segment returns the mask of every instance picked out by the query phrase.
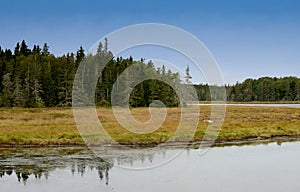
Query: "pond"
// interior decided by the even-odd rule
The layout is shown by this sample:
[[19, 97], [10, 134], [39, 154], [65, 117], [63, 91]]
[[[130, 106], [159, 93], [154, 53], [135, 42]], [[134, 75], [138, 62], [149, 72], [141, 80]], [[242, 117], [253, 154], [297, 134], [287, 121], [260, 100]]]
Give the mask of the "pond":
[[[147, 149], [133, 149], [146, 155], [139, 156], [131, 155], [125, 157], [123, 153], [134, 154], [131, 150], [125, 152], [114, 149], [114, 155], [107, 153], [110, 149], [109, 147], [97, 156], [91, 151], [84, 148], [12, 149], [2, 148], [0, 152], [0, 181], [1, 191], [17, 192], [22, 191], [35, 192], [40, 191], [47, 192], [54, 191], [58, 192], [65, 191], [79, 192], [86, 191], [92, 192], [96, 191], [145, 192], [162, 192], [167, 191], [178, 192], [187, 191], [191, 192], [206, 191], [228, 191], [232, 192], [249, 191], [279, 191], [298, 192], [300, 188], [299, 176], [300, 172], [300, 142], [288, 142], [286, 143], [275, 143], [239, 146], [214, 147], [204, 154], [200, 154], [198, 149], [189, 149], [171, 148], [159, 150], [154, 153], [147, 153]], [[158, 159], [165, 159], [169, 154], [178, 154], [178, 156], [162, 165], [151, 168], [151, 163]], [[135, 169], [136, 166], [145, 165], [145, 169]]]

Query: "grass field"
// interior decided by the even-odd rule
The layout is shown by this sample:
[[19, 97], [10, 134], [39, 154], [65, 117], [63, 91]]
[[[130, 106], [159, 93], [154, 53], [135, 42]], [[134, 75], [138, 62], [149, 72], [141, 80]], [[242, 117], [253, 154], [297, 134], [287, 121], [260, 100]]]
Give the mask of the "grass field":
[[[0, 108], [0, 145], [83, 145], [84, 143], [76, 127], [71, 108], [45, 108], [40, 109], [8, 108]], [[284, 136], [289, 137], [300, 137], [300, 109], [288, 108], [254, 107], [228, 106], [224, 123], [217, 139], [218, 142], [239, 141], [254, 138], [268, 139], [269, 138]], [[176, 130], [179, 122], [180, 112], [180, 108], [171, 108], [167, 109], [168, 113], [166, 120], [159, 129], [152, 133], [146, 134], [134, 134], [122, 128], [115, 119], [110, 108], [98, 108], [97, 111], [99, 119], [108, 134], [116, 141], [123, 144], [136, 144], [143, 145], [160, 143], [169, 139]], [[192, 141], [195, 142], [201, 140], [209, 123], [206, 120], [210, 119], [210, 106], [201, 106], [201, 113], [199, 119], [198, 127]], [[151, 117], [147, 108], [136, 108], [131, 110], [133, 115], [138, 121], [146, 121]], [[179, 135], [174, 142], [185, 141], [185, 135]], [[102, 142], [107, 143], [107, 139]]]

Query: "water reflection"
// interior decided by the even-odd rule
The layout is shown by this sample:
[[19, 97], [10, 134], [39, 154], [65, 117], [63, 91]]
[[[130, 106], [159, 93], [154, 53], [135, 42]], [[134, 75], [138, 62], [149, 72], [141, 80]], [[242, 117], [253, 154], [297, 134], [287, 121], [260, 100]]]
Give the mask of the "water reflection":
[[[99, 191], [108, 192], [118, 191], [125, 192], [134, 192], [141, 191], [145, 192], [160, 191], [169, 191], [176, 192], [189, 191], [193, 192], [200, 191], [242, 191], [246, 192], [259, 191], [293, 191], [298, 192], [300, 187], [299, 179], [300, 168], [299, 164], [300, 160], [299, 150], [300, 142], [294, 142], [282, 143], [275, 143], [240, 146], [230, 146], [214, 147], [204, 155], [199, 155], [199, 151], [191, 148], [186, 150], [174, 160], [158, 168], [135, 171], [136, 170], [121, 169], [119, 165], [135, 166], [139, 164], [147, 164], [163, 158], [173, 153], [180, 151], [182, 149], [171, 148], [152, 152], [148, 150], [129, 151], [115, 150], [114, 154], [102, 152], [98, 159], [91, 151], [84, 149], [40, 149], [10, 150], [0, 149], [0, 181], [1, 191], [48, 192], [57, 192], [69, 190], [76, 192], [86, 191], [93, 192]], [[20, 184], [16, 185], [18, 179]]]
[[7, 176], [16, 176], [19, 182], [23, 182], [25, 185], [29, 178], [41, 179], [45, 179], [47, 180], [51, 172], [55, 172], [57, 170], [69, 170], [73, 176], [77, 173], [83, 177], [87, 170], [94, 171], [95, 169], [98, 174], [99, 179], [107, 185], [109, 184], [109, 171], [113, 166], [125, 168], [150, 167], [157, 162], [162, 161], [167, 158], [167, 155], [174, 156], [173, 152], [179, 153], [172, 150], [167, 153], [165, 148], [159, 150], [143, 149], [122, 150], [109, 148], [101, 148], [95, 153], [85, 148], [50, 148], [39, 149], [0, 149], [0, 178]]
[[83, 150], [73, 149], [34, 149], [12, 150], [2, 149], [0, 152], [0, 178], [6, 176], [11, 176], [16, 175], [18, 181], [26, 184], [27, 180], [32, 176], [36, 179], [44, 178], [47, 180], [49, 176], [50, 172], [54, 171], [58, 169], [70, 169], [73, 176], [75, 173], [79, 173], [82, 177], [87, 169], [96, 170], [101, 181], [104, 180], [107, 185], [109, 181], [109, 170], [113, 167], [113, 163], [108, 159], [103, 159], [95, 156], [89, 151], [82, 149]]
[[[33, 149], [0, 149], [0, 178], [11, 177], [16, 177], [19, 182], [26, 184], [29, 179], [35, 179], [39, 180], [43, 179], [48, 180], [50, 174], [58, 170], [70, 170], [71, 176], [77, 174], [83, 177], [87, 170], [94, 171], [98, 174], [99, 180], [107, 185], [109, 184], [109, 174], [110, 170], [113, 166], [117, 167], [128, 168], [150, 167], [158, 162], [162, 162], [175, 154], [179, 153], [181, 150], [173, 148], [174, 150], [164, 148], [159, 150], [141, 149], [131, 149], [130, 151], [116, 150], [110, 150], [109, 154], [106, 149], [102, 149], [97, 152], [97, 156], [91, 151], [84, 148], [55, 148]], [[199, 144], [191, 145], [189, 149], [185, 149], [185, 152], [189, 158], [190, 149], [196, 149], [199, 147]], [[241, 146], [252, 144], [254, 143], [240, 143]], [[282, 141], [277, 141], [277, 145], [281, 145]], [[267, 145], [267, 140], [265, 144], [264, 142], [254, 144], [263, 144]], [[224, 147], [227, 145], [217, 145], [220, 147]], [[238, 146], [240, 144], [234, 143]]]
[[[159, 150], [141, 149], [133, 149], [129, 151], [111, 150], [107, 154], [107, 149], [103, 149], [97, 152], [97, 156], [91, 151], [84, 148], [46, 148], [42, 149], [0, 149], [0, 178], [7, 176], [16, 176], [18, 181], [25, 184], [32, 176], [36, 179], [44, 179], [48, 180], [50, 173], [60, 169], [64, 170], [69, 169], [74, 177], [76, 173], [83, 176], [88, 168], [91, 171], [95, 170], [98, 174], [99, 179], [107, 185], [109, 184], [109, 171], [113, 166], [129, 168], [144, 167], [150, 166], [154, 162], [161, 161], [166, 159], [170, 156], [174, 156], [174, 153], [178, 153], [178, 150], [172, 150], [164, 148]], [[267, 145], [269, 143], [268, 142], [240, 143], [235, 143], [236, 146], [242, 146], [251, 144], [254, 145], [263, 144]], [[191, 147], [184, 150], [189, 158], [190, 149], [198, 149], [199, 145], [199, 144], [189, 146]], [[282, 141], [277, 141], [277, 145], [281, 145]], [[226, 147], [222, 143], [219, 147]]]

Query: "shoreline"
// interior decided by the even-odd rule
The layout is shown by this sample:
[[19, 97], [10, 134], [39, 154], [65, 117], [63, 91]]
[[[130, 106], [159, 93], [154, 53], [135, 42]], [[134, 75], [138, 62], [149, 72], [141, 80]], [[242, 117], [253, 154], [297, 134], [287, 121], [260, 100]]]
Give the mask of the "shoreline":
[[262, 137], [244, 139], [240, 140], [216, 141], [210, 146], [205, 146], [207, 142], [203, 141], [199, 141], [191, 142], [187, 144], [183, 142], [171, 142], [165, 145], [162, 143], [158, 143], [154, 142], [150, 143], [136, 143], [128, 144], [122, 143], [124, 144], [117, 145], [106, 143], [94, 145], [92, 144], [89, 146], [85, 144], [46, 144], [41, 145], [37, 144], [0, 144], [0, 149], [37, 149], [41, 148], [46, 149], [53, 149], [57, 148], [58, 149], [62, 148], [84, 149], [88, 149], [93, 147], [110, 148], [116, 148], [116, 149], [125, 147], [129, 149], [145, 149], [157, 146], [158, 145], [162, 145], [159, 147], [176, 148], [199, 149], [199, 146], [203, 143], [204, 147], [212, 148], [219, 147], [247, 146], [264, 144], [277, 143], [280, 145], [281, 143], [296, 142], [300, 142], [300, 136], [286, 136], [278, 136], [267, 138], [260, 138]]

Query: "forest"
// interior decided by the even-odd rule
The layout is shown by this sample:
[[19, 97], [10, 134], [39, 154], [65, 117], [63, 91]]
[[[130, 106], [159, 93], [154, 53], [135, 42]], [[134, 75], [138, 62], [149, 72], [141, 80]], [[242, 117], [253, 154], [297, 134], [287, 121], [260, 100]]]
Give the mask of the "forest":
[[[233, 85], [225, 85], [222, 87], [226, 89], [227, 101], [244, 102], [251, 102], [255, 101], [260, 102], [270, 102], [293, 101], [300, 101], [300, 79], [296, 77], [291, 76], [287, 77], [262, 77], [258, 79], [247, 79], [241, 83], [239, 82]], [[210, 90], [219, 89], [221, 88], [217, 86], [210, 86], [206, 84], [193, 85], [197, 92], [198, 98], [200, 101], [215, 100], [220, 100], [221, 98], [217, 95], [210, 94]], [[217, 90], [213, 92], [218, 92]]]
[[[152, 61], [145, 63], [145, 59], [141, 59], [136, 62], [132, 57], [126, 58], [118, 57], [114, 57], [112, 52], [108, 48], [108, 41], [106, 38], [104, 43], [99, 43], [98, 49], [96, 55], [86, 55], [85, 50], [81, 46], [76, 53], [68, 53], [62, 56], [56, 56], [49, 52], [49, 45], [46, 43], [41, 47], [35, 44], [31, 50], [23, 39], [22, 43], [17, 43], [13, 51], [9, 49], [0, 49], [0, 107], [41, 107], [72, 106], [72, 95], [73, 81], [78, 67], [82, 60], [87, 59], [104, 58], [109, 58], [101, 73], [101, 77], [98, 80], [95, 95], [97, 105], [102, 106], [109, 106], [111, 103], [111, 94], [114, 83], [123, 71], [134, 64], [138, 63], [149, 72], [156, 75], [157, 79], [168, 79], [175, 84], [187, 84], [192, 85], [189, 67], [187, 67], [185, 76], [182, 77], [163, 66], [157, 69]], [[209, 93], [215, 93], [215, 89], [226, 88], [226, 99], [229, 101], [247, 102], [252, 101], [300, 101], [300, 79], [296, 77], [263, 77], [258, 79], [248, 79], [240, 83], [238, 82], [234, 85], [226, 85], [220, 86], [204, 84], [193, 85], [197, 93], [198, 100], [203, 101], [224, 99], [222, 95], [214, 95]], [[179, 105], [179, 97], [173, 87], [159, 80], [147, 80], [135, 86], [130, 95], [130, 105], [133, 107], [146, 107], [156, 100], [160, 100], [167, 106], [174, 107]]]
[[[40, 45], [34, 45], [32, 49], [29, 49], [25, 41], [16, 44], [13, 52], [9, 49], [3, 50], [0, 46], [0, 107], [43, 107], [72, 106], [72, 94], [73, 82], [77, 69], [82, 61], [96, 60], [100, 57], [100, 61], [105, 61], [105, 66], [98, 81], [95, 92], [96, 104], [102, 106], [109, 106], [111, 101], [111, 94], [114, 83], [120, 74], [127, 68], [136, 63], [140, 63], [149, 72], [156, 74], [157, 79], [165, 78], [170, 79], [174, 82], [180, 82], [180, 78], [178, 73], [173, 73], [164, 66], [160, 68], [155, 68], [152, 61], [145, 63], [144, 59], [135, 62], [132, 57], [124, 59], [121, 57], [114, 58], [112, 54], [108, 49], [108, 42], [106, 38], [104, 44], [100, 41], [96, 55], [86, 55], [84, 50], [81, 46], [76, 53], [69, 53], [59, 57], [54, 55], [49, 52], [49, 47], [46, 42], [41, 49]], [[147, 106], [155, 100], [161, 100], [167, 106], [178, 106], [179, 102], [178, 98], [173, 89], [167, 84], [157, 80], [148, 80], [137, 85], [130, 95], [130, 106], [137, 107]]]

